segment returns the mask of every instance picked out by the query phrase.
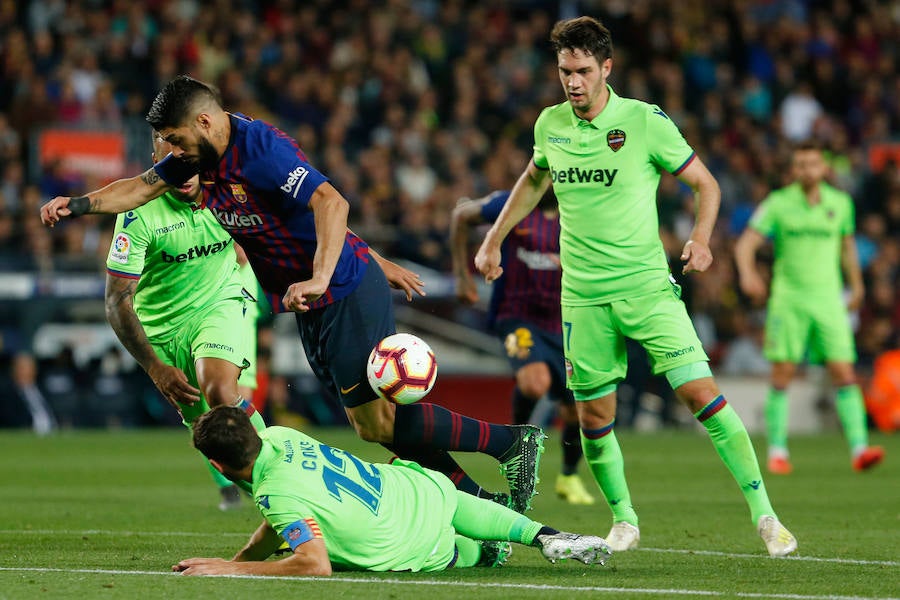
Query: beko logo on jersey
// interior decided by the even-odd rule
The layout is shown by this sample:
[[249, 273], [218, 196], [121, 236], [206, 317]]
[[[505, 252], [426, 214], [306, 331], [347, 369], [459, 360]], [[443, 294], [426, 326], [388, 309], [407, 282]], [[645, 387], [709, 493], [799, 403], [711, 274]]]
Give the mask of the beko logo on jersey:
[[596, 169], [581, 169], [577, 167], [569, 167], [571, 168], [560, 170], [551, 169], [551, 178], [553, 183], [603, 183], [605, 187], [611, 186], [617, 174], [618, 169], [609, 170], [600, 168]]
[[524, 248], [519, 247], [516, 252], [516, 257], [524, 263], [530, 270], [557, 270], [560, 268], [559, 255], [554, 253], [547, 253], [536, 251], [530, 251]]
[[229, 247], [231, 239], [202, 246], [196, 246], [189, 248], [187, 252], [174, 255], [169, 254], [164, 249], [162, 252], [162, 261], [168, 263], [182, 263], [191, 260], [219, 253]]
[[299, 190], [308, 173], [307, 169], [301, 166], [297, 166], [289, 175], [285, 183], [279, 188], [286, 193], [290, 193], [293, 191], [292, 195], [295, 199]]
[[249, 227], [257, 226], [263, 224], [263, 220], [259, 215], [254, 213], [248, 214], [239, 214], [235, 212], [225, 211], [213, 208], [212, 213], [220, 224], [226, 229], [230, 228]]

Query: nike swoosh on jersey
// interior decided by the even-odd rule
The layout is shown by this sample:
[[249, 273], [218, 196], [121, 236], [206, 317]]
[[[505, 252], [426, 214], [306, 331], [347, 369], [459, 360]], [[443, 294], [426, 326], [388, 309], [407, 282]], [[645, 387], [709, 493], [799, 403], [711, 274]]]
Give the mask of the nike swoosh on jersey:
[[346, 394], [352, 391], [360, 385], [358, 381], [355, 385], [351, 386], [348, 388], [340, 387], [340, 391], [342, 394]]

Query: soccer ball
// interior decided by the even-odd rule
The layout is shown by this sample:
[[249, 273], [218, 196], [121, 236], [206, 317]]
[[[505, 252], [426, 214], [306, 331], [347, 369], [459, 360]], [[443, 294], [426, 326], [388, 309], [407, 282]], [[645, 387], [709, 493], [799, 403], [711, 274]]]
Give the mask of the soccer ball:
[[385, 338], [374, 347], [369, 356], [367, 367], [367, 375], [370, 385], [379, 397], [401, 404], [410, 404], [418, 401], [430, 392], [435, 382], [437, 373], [437, 365], [434, 354], [428, 344], [418, 337], [407, 333], [397, 333]]

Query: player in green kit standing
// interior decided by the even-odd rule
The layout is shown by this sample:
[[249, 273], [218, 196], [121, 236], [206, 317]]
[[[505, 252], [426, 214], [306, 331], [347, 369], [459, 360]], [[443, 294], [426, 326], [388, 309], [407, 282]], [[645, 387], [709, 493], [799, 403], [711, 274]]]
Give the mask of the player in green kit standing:
[[[217, 407], [199, 418], [194, 426], [194, 446], [231, 480], [251, 482], [254, 499], [265, 520], [231, 561], [218, 558], [194, 558], [181, 561], [172, 568], [187, 575], [247, 574], [254, 575], [329, 575], [335, 570], [404, 571], [437, 571], [455, 567], [498, 566], [505, 562], [512, 542], [536, 547], [547, 560], [573, 559], [588, 564], [604, 564], [611, 552], [601, 537], [560, 532], [528, 518], [490, 500], [459, 491], [446, 475], [397, 458], [392, 464], [372, 464], [297, 431], [277, 425], [257, 434], [242, 411], [229, 407]], [[292, 551], [285, 560], [265, 561], [285, 541]]]
[[[797, 145], [793, 153], [792, 166], [795, 182], [770, 194], [759, 207], [736, 245], [736, 259], [742, 291], [758, 302], [766, 297], [767, 288], [755, 265], [756, 252], [769, 238], [774, 242], [775, 260], [766, 324], [764, 354], [772, 363], [769, 392], [766, 401], [765, 412], [768, 441], [768, 468], [771, 473], [787, 475], [792, 471], [788, 450], [788, 407], [787, 388], [808, 348], [811, 359], [824, 361], [837, 390], [836, 407], [850, 450], [852, 467], [859, 472], [881, 463], [884, 453], [882, 448], [868, 446], [867, 422], [862, 393], [854, 372], [856, 352], [847, 309], [856, 310], [863, 300], [864, 288], [854, 237], [855, 225], [853, 201], [850, 196], [824, 182], [828, 168], [820, 148], [811, 142]], [[842, 267], [847, 276], [850, 292], [846, 307], [843, 298]]]
[[[105, 300], [107, 318], [121, 342], [148, 374], [167, 401], [177, 409], [188, 427], [201, 414], [218, 405], [241, 406], [259, 430], [265, 427], [262, 417], [238, 391], [239, 377], [252, 360], [249, 335], [256, 325], [246, 321], [255, 299], [243, 288], [232, 239], [221, 227], [210, 211], [200, 209], [197, 203], [200, 198], [199, 177], [194, 177], [177, 191], [169, 192], [137, 209], [118, 215], [108, 258]], [[232, 482], [209, 467], [223, 497], [219, 507], [224, 510], [239, 505], [239, 491]], [[169, 153], [169, 145], [154, 134], [154, 160]]]
[[625, 478], [623, 457], [615, 436], [616, 386], [626, 374], [625, 336], [640, 342], [647, 351], [655, 374], [664, 373], [675, 392], [707, 430], [715, 448], [737, 482], [749, 506], [752, 519], [771, 556], [785, 556], [797, 548], [796, 538], [779, 522], [769, 500], [753, 448], [743, 423], [718, 389], [701, 346], [669, 270], [658, 230], [656, 192], [662, 170], [670, 171], [697, 193], [696, 223], [683, 251], [684, 273], [705, 271], [713, 260], [708, 246], [721, 198], [718, 184], [661, 108], [617, 95], [607, 83], [612, 66], [612, 45], [609, 31], [595, 18], [581, 17], [556, 23], [550, 38], [557, 55], [559, 76], [568, 101], [543, 110], [534, 125], [534, 155], [475, 257], [476, 268], [491, 282], [502, 274], [500, 248], [505, 237], [537, 204], [551, 182], [560, 203], [560, 258], [563, 272], [561, 302], [568, 385], [575, 395], [585, 458], [613, 514], [613, 525], [607, 539], [613, 551], [637, 548], [640, 536], [638, 521]]

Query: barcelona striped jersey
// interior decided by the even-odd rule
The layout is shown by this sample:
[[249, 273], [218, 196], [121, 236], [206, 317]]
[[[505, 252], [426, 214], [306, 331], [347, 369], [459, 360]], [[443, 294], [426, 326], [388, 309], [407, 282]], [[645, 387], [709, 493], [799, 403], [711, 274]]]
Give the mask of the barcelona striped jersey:
[[[314, 218], [309, 202], [313, 192], [329, 179], [309, 164], [304, 153], [295, 140], [275, 127], [261, 120], [253, 120], [241, 114], [230, 114], [231, 130], [229, 143], [216, 168], [200, 173], [204, 207], [211, 211], [219, 223], [245, 250], [252, 267], [275, 312], [284, 312], [281, 299], [290, 285], [311, 278], [317, 242]], [[368, 248], [364, 241], [349, 231], [345, 235], [343, 248], [329, 286], [323, 296], [308, 305], [312, 308], [320, 308], [346, 297], [357, 287], [368, 263]], [[179, 185], [173, 176], [184, 164], [172, 169], [167, 163], [179, 160], [170, 155], [155, 166], [156, 173], [169, 184]]]

